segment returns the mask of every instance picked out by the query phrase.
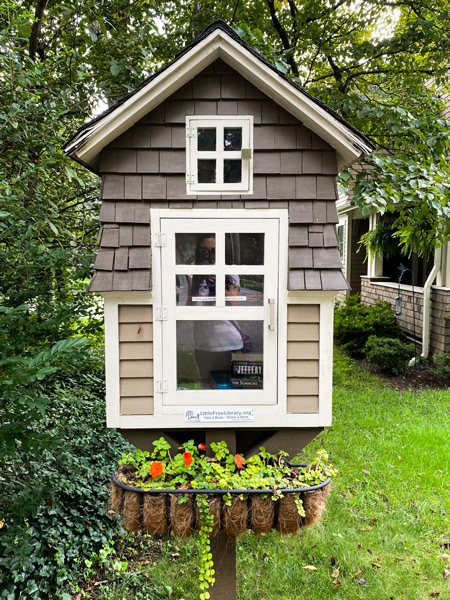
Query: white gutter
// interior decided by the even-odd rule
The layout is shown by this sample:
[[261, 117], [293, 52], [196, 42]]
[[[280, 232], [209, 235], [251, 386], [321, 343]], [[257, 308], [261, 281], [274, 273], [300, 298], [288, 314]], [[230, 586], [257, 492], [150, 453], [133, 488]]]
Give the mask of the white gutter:
[[[421, 356], [424, 360], [429, 356], [430, 334], [430, 321], [431, 299], [431, 287], [441, 267], [442, 247], [440, 246], [435, 249], [435, 255], [433, 268], [424, 285], [423, 292], [423, 311], [422, 344], [422, 351]], [[414, 366], [416, 362], [416, 357], [414, 357], [409, 361], [409, 366]]]

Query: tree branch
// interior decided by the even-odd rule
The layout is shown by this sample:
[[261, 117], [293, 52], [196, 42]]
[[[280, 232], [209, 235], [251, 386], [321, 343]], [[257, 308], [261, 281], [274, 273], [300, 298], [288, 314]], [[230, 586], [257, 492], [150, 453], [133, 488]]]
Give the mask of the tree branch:
[[[290, 42], [287, 34], [285, 30], [281, 24], [276, 13], [274, 0], [267, 0], [267, 5], [268, 5], [272, 22], [273, 25], [278, 34], [284, 48], [287, 51], [292, 49], [292, 46]], [[293, 73], [299, 78], [299, 73], [297, 65], [293, 56], [289, 55], [286, 58], [286, 59], [291, 68]]]
[[41, 29], [42, 24], [43, 16], [48, 0], [38, 0], [36, 5], [35, 12], [35, 19], [32, 26], [29, 42], [29, 55], [34, 62], [36, 54], [38, 50], [39, 42], [39, 37]]

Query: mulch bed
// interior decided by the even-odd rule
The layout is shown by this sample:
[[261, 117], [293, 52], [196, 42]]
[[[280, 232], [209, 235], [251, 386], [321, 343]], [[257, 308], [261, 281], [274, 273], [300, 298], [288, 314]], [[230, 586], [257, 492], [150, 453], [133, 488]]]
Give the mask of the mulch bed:
[[450, 380], [439, 376], [432, 372], [432, 366], [426, 363], [417, 365], [408, 369], [407, 373], [400, 375], [389, 375], [373, 365], [363, 361], [357, 361], [363, 369], [378, 374], [388, 386], [398, 391], [419, 391], [431, 389], [440, 389], [445, 390], [450, 388]]

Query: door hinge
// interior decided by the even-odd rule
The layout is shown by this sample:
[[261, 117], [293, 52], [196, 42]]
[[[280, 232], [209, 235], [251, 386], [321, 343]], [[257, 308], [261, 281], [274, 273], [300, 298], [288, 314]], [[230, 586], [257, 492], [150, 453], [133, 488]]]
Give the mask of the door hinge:
[[158, 393], [167, 393], [168, 391], [168, 380], [166, 379], [158, 379], [155, 381], [156, 391]]
[[153, 235], [153, 245], [156, 247], [165, 247], [167, 246], [166, 237], [166, 233], [157, 233]]
[[195, 138], [195, 128], [193, 127], [187, 127], [186, 130], [186, 137], [189, 138]]
[[195, 182], [195, 177], [194, 175], [186, 174], [186, 183], [189, 184], [194, 184]]
[[156, 307], [155, 310], [154, 320], [157, 321], [166, 321], [167, 319], [167, 307]]

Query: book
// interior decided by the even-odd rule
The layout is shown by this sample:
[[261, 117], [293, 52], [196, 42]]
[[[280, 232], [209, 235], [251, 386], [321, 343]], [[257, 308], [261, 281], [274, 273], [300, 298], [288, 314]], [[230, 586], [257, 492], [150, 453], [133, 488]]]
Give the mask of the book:
[[262, 363], [256, 363], [253, 361], [232, 361], [231, 366], [231, 375], [236, 377], [251, 376], [257, 377], [262, 376], [263, 372], [263, 367]]
[[243, 378], [239, 377], [237, 378], [231, 377], [230, 380], [231, 387], [235, 388], [246, 389], [262, 389], [262, 379], [250, 377], [251, 378]]

